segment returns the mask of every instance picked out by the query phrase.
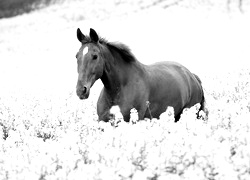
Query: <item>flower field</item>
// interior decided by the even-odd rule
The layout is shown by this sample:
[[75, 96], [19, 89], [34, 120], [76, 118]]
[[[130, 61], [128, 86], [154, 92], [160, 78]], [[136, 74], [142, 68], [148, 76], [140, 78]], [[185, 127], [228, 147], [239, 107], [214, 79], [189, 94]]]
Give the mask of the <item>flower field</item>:
[[250, 125], [249, 121], [250, 115], [250, 105], [249, 101], [250, 91], [249, 82], [250, 74], [247, 70], [229, 75], [225, 78], [238, 80], [229, 84], [219, 82], [224, 88], [219, 91], [207, 91], [207, 107], [209, 111], [209, 116], [207, 120], [196, 119], [196, 108], [194, 107], [184, 112], [179, 122], [173, 123], [173, 111], [170, 107], [159, 119], [138, 121], [135, 125], [122, 122], [116, 128], [107, 123], [97, 123], [94, 103], [78, 103], [74, 94], [69, 94], [67, 99], [56, 97], [39, 98], [27, 96], [17, 98], [13, 95], [6, 98], [1, 98], [1, 144], [1, 163], [0, 170], [1, 179], [248, 179], [250, 175]]
[[[73, 11], [63, 4], [53, 6], [28, 14], [8, 19], [0, 20], [0, 170], [0, 179], [35, 179], [44, 180], [55, 179], [124, 180], [128, 179], [137, 180], [175, 180], [182, 179], [213, 180], [250, 179], [250, 67], [247, 62], [250, 58], [249, 47], [249, 28], [246, 23], [249, 19], [248, 15], [235, 15], [229, 18], [224, 14], [217, 15], [204, 14], [194, 9], [190, 15], [189, 10], [178, 8], [171, 9], [167, 12], [156, 9], [150, 9], [140, 12], [131, 12], [132, 16], [124, 14], [115, 17], [103, 20], [98, 17], [89, 20], [77, 15], [79, 9]], [[135, 123], [126, 123], [121, 121], [116, 128], [109, 123], [97, 122], [96, 103], [102, 85], [99, 81], [92, 87], [89, 99], [80, 102], [75, 93], [77, 77], [75, 55], [79, 47], [76, 37], [76, 27], [82, 27], [88, 34], [88, 28], [93, 25], [105, 38], [119, 40], [129, 45], [139, 60], [146, 64], [162, 59], [179, 60], [201, 78], [205, 92], [206, 104], [209, 114], [200, 119], [196, 119], [196, 110], [199, 104], [184, 111], [179, 122], [174, 123], [173, 116], [173, 110], [170, 106], [161, 116], [160, 119], [133, 121]], [[144, 37], [151, 33], [155, 38], [147, 40], [153, 43], [144, 45]], [[145, 17], [139, 27], [135, 26], [141, 17]], [[156, 48], [152, 44], [159, 41], [164, 41]], [[167, 22], [167, 27], [161, 26], [163, 21]], [[179, 16], [180, 11], [186, 12]], [[155, 22], [156, 17], [160, 22]], [[148, 23], [153, 24], [149, 28]], [[114, 116], [119, 117], [119, 113]], [[77, 4], [72, 6], [76, 8]]]

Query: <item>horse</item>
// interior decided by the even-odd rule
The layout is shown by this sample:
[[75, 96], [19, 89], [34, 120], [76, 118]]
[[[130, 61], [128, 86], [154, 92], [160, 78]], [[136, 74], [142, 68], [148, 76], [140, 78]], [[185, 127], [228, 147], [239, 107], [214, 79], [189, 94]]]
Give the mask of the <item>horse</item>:
[[155, 63], [151, 65], [145, 65], [138, 61], [127, 45], [116, 42], [110, 42], [99, 36], [95, 30], [91, 28], [90, 29], [89, 35], [84, 35], [78, 27], [77, 32], [77, 38], [82, 45], [76, 55], [78, 76], [76, 89], [76, 93], [80, 100], [87, 99], [90, 93], [90, 89], [97, 79], [101, 79], [104, 86], [100, 93], [97, 103], [97, 113], [100, 121], [108, 122], [110, 118], [110, 108], [113, 106], [118, 105], [124, 118], [124, 121], [129, 122], [130, 118], [130, 109], [135, 108], [138, 112], [139, 120], [146, 118], [159, 118], [160, 114], [164, 112], [168, 106], [172, 106], [174, 108], [175, 116], [175, 121], [179, 121], [183, 109], [188, 108], [198, 103], [201, 104], [199, 111], [204, 109], [205, 98], [204, 97], [203, 89], [200, 78], [196, 75], [192, 73], [184, 66], [176, 62], [167, 61]]

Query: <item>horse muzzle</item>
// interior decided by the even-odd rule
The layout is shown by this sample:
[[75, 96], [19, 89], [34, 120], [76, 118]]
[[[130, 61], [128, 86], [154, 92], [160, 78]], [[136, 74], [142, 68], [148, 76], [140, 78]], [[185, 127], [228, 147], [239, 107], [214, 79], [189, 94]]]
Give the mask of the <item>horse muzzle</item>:
[[90, 87], [86, 86], [80, 86], [82, 87], [77, 87], [76, 93], [80, 100], [87, 99], [89, 97]]

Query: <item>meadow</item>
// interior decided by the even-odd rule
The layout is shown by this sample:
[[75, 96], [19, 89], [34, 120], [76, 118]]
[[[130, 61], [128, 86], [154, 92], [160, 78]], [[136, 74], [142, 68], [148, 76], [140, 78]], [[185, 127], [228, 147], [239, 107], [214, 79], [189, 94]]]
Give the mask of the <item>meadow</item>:
[[[210, 180], [215, 179], [250, 179], [250, 67], [248, 62], [250, 58], [249, 44], [250, 40], [250, 28], [248, 24], [250, 17], [247, 11], [242, 14], [236, 10], [230, 13], [218, 6], [212, 7], [206, 3], [195, 4], [191, 0], [185, 3], [166, 8], [170, 1], [160, 1], [151, 7], [152, 3], [141, 3], [139, 7], [136, 1], [102, 4], [98, 1], [69, 1], [15, 17], [0, 20], [0, 172], [0, 179], [37, 179], [41, 180], [54, 179], [114, 179], [151, 180], [206, 179]], [[160, 119], [134, 121], [134, 124], [122, 122], [115, 128], [109, 123], [97, 122], [96, 103], [102, 85], [100, 81], [96, 82], [91, 90], [89, 99], [80, 102], [75, 92], [77, 77], [75, 54], [81, 46], [76, 38], [76, 30], [79, 26], [85, 34], [89, 32], [90, 27], [94, 28], [100, 35], [111, 41], [119, 41], [129, 45], [138, 60], [146, 64], [164, 60], [173, 60], [182, 63], [201, 78], [205, 92], [206, 106], [209, 112], [208, 116], [201, 119], [196, 118], [196, 106], [184, 111], [179, 122], [174, 123], [173, 116], [173, 111], [170, 107], [161, 115]]]

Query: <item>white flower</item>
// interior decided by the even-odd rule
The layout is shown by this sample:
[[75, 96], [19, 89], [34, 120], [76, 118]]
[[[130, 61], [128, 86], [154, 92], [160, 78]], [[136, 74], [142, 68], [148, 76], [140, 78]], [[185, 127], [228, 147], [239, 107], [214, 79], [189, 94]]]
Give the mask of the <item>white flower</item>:
[[142, 171], [136, 171], [133, 175], [132, 180], [146, 180], [148, 176], [148, 174], [146, 172]]
[[123, 116], [118, 105], [114, 106], [112, 106], [110, 110], [110, 114], [111, 118], [110, 121], [112, 126], [117, 127], [120, 122], [124, 121], [123, 118]]
[[134, 108], [133, 107], [130, 111], [130, 122], [133, 124], [135, 124], [139, 119], [138, 113], [136, 109]]
[[168, 106], [165, 112], [163, 112], [160, 116], [160, 120], [162, 120], [170, 122], [174, 122], [175, 121], [174, 114], [174, 108], [170, 106]]

